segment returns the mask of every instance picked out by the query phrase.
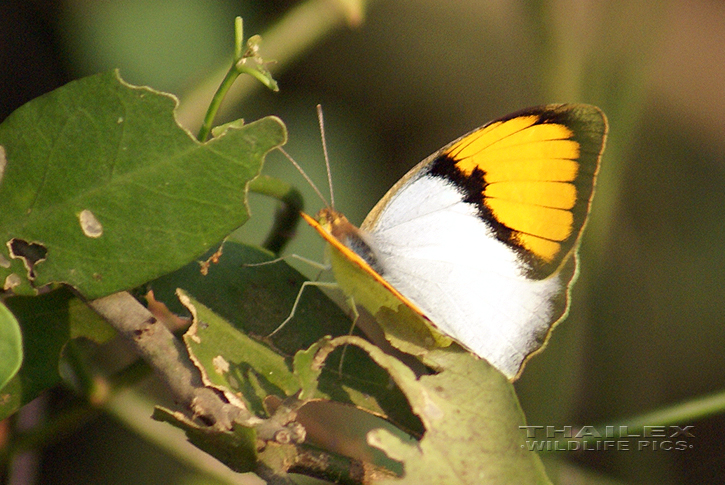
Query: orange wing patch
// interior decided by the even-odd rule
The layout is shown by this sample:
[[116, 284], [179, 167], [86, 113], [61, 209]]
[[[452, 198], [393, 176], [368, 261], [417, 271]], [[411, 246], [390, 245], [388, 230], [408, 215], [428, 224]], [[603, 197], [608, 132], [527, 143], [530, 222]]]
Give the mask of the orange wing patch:
[[[443, 154], [455, 161], [455, 167], [465, 176], [471, 176], [476, 170], [483, 174], [481, 193], [483, 203], [496, 222], [511, 230], [511, 242], [521, 246], [540, 261], [540, 267], [555, 265], [568, 254], [583, 226], [592, 192], [592, 173], [596, 171], [602, 141], [593, 153], [588, 139], [578, 139], [577, 130], [570, 126], [576, 123], [580, 115], [571, 110], [548, 107], [543, 111], [531, 111], [492, 123], [463, 137], [446, 148]], [[596, 164], [582, 172], [582, 161]]]

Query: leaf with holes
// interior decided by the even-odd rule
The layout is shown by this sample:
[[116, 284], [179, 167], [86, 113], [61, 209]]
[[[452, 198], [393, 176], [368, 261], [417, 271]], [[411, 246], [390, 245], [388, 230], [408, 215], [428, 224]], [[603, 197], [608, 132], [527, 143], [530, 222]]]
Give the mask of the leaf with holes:
[[268, 117], [244, 126], [228, 128], [221, 136], [200, 144], [174, 120], [175, 97], [146, 88], [127, 85], [115, 71], [74, 81], [15, 110], [0, 126], [0, 283], [18, 294], [32, 295], [37, 287], [56, 282], [70, 283], [87, 298], [95, 298], [138, 285], [174, 270], [193, 260], [247, 220], [246, 184], [259, 173], [263, 159], [268, 152], [286, 141], [285, 127], [278, 118]]
[[425, 434], [419, 442], [411, 443], [382, 429], [369, 432], [366, 439], [369, 444], [385, 452], [390, 458], [404, 464], [404, 479], [381, 481], [386, 484], [402, 484], [439, 483], [464, 485], [487, 484], [551, 484], [537, 454], [529, 449], [521, 429], [525, 421], [512, 384], [497, 370], [485, 361], [467, 352], [444, 349], [429, 352], [424, 363], [440, 371], [433, 375], [416, 376], [406, 365], [367, 342], [353, 337], [348, 340], [365, 350], [376, 363], [387, 370], [393, 380], [407, 397], [413, 410], [421, 419], [425, 427]]

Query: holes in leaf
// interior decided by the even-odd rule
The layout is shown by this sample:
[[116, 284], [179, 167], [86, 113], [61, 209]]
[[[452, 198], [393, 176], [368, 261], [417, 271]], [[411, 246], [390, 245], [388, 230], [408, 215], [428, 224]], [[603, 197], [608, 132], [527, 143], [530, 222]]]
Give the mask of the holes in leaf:
[[29, 242], [22, 239], [14, 238], [7, 243], [12, 258], [23, 260], [25, 266], [28, 271], [28, 277], [31, 281], [35, 278], [34, 267], [38, 264], [46, 259], [47, 249], [43, 244], [33, 242]]

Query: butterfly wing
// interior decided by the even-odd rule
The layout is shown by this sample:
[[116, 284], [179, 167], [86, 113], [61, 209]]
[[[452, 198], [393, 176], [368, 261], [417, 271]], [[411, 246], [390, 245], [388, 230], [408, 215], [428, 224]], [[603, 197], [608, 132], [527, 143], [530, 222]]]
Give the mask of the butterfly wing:
[[600, 109], [586, 105], [551, 105], [525, 110], [497, 120], [458, 139], [419, 164], [398, 182], [371, 212], [361, 227], [377, 254], [380, 275], [420, 309], [443, 332], [486, 359], [512, 379], [518, 374], [526, 358], [544, 344], [550, 330], [567, 312], [569, 286], [575, 274], [575, 250], [588, 213], [606, 132], [606, 120]]

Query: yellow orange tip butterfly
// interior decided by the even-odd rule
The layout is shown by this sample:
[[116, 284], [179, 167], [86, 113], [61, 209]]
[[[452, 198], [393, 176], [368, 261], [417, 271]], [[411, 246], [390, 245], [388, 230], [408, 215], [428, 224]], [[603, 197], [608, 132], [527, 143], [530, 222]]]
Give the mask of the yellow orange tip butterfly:
[[580, 103], [531, 107], [491, 122], [455, 140], [418, 164], [397, 182], [371, 211], [359, 229], [332, 208], [322, 209], [315, 219], [303, 213], [304, 219], [327, 241], [334, 276], [344, 291], [380, 321], [390, 342], [405, 351], [418, 354], [453, 341], [488, 361], [510, 379], [518, 377], [527, 359], [543, 347], [553, 326], [567, 315], [570, 287], [576, 275], [576, 249], [588, 215], [607, 131], [606, 117], [598, 108]]

